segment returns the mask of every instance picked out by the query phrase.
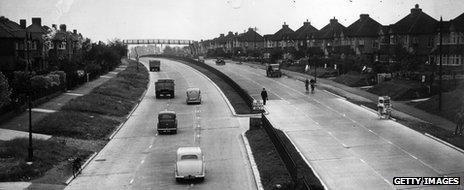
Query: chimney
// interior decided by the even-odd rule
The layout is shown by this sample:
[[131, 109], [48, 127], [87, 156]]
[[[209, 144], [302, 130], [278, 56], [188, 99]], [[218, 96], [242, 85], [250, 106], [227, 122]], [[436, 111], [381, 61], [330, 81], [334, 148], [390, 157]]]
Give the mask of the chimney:
[[233, 35], [233, 33], [234, 32], [230, 31], [229, 30], [228, 35]]
[[73, 34], [77, 35], [77, 30], [75, 28], [73, 31]]
[[66, 25], [64, 24], [60, 24], [60, 30], [64, 32], [66, 31]]
[[369, 14], [360, 14], [360, 19], [365, 19], [369, 18]]
[[40, 26], [42, 26], [41, 23], [41, 18], [39, 17], [35, 17], [37, 18], [32, 18], [32, 24]]
[[248, 28], [248, 31], [253, 31], [253, 28]]
[[305, 25], [310, 25], [310, 23], [308, 19], [302, 24]]
[[418, 3], [417, 5], [416, 3], [415, 8], [411, 9], [411, 13], [413, 14], [422, 12], [422, 9], [420, 9]]
[[55, 30], [57, 30], [57, 25], [56, 24], [52, 24], [52, 28]]
[[333, 23], [337, 23], [338, 21], [335, 17], [332, 19], [330, 19], [330, 23], [332, 24]]
[[238, 32], [235, 32], [236, 37], [238, 34]]
[[220, 34], [220, 37], [224, 37], [224, 34]]
[[26, 19], [20, 19], [20, 25], [22, 29], [25, 29], [26, 27]]

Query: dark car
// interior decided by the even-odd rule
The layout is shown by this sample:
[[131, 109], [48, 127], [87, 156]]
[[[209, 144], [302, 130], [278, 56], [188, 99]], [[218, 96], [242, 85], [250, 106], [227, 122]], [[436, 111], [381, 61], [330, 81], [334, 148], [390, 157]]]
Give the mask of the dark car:
[[220, 58], [217, 58], [216, 61], [216, 65], [225, 65], [225, 63], [224, 59]]
[[173, 111], [168, 111], [167, 110], [159, 112], [158, 117], [158, 121], [157, 128], [158, 134], [165, 133], [172, 133], [176, 134], [177, 132], [177, 122], [176, 113]]

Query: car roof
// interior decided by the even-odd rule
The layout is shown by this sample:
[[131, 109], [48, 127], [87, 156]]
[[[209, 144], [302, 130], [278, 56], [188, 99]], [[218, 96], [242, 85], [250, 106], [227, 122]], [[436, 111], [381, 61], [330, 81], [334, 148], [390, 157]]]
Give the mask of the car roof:
[[200, 89], [195, 87], [191, 87], [187, 89], [187, 92], [192, 91], [200, 91]]
[[176, 114], [175, 111], [165, 110], [164, 111], [160, 111], [159, 114]]
[[201, 154], [201, 150], [200, 147], [179, 147], [177, 150], [177, 155], [183, 155], [192, 154], [194, 155]]
[[158, 81], [165, 80], [173, 80], [175, 79], [167, 78], [159, 78]]

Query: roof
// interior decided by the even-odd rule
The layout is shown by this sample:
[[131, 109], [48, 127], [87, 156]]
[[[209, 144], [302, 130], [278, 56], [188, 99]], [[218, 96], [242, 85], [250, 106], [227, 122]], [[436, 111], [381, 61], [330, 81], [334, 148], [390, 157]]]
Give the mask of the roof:
[[295, 32], [291, 29], [289, 27], [285, 22], [282, 26], [282, 28], [271, 36], [271, 40], [276, 41], [277, 41], [288, 38], [290, 39], [294, 33]]
[[361, 14], [359, 19], [346, 28], [346, 34], [347, 36], [356, 37], [377, 37], [379, 33], [379, 32], [382, 28], [382, 25], [376, 21], [374, 19], [370, 18], [368, 14]]
[[177, 150], [177, 155], [183, 154], [181, 155], [190, 154], [201, 154], [201, 152], [202, 152], [200, 147], [179, 147]]
[[238, 40], [240, 41], [251, 42], [259, 42], [264, 40], [264, 38], [259, 34], [251, 28], [249, 28], [248, 31], [238, 36]]
[[454, 26], [455, 31], [464, 32], [464, 13], [462, 13], [462, 14], [450, 21], [452, 26], [453, 28]]
[[200, 91], [200, 89], [195, 87], [191, 87], [187, 89], [187, 93], [189, 91]]
[[317, 29], [310, 24], [311, 23], [307, 21], [303, 23], [303, 26], [302, 26], [294, 32], [294, 39], [303, 39], [310, 38], [315, 35], [318, 31]]
[[0, 19], [0, 38], [23, 38], [25, 37], [25, 33], [24, 29], [22, 29], [20, 25], [15, 22], [12, 21], [5, 17], [1, 16]]
[[164, 111], [160, 111], [159, 114], [174, 114], [175, 115], [176, 114], [175, 111], [163, 110]]
[[438, 23], [438, 21], [422, 11], [423, 10], [418, 7], [420, 6], [416, 4], [415, 8], [411, 9], [411, 13], [399, 21], [392, 25], [392, 32], [396, 34], [431, 34], [435, 33], [436, 28]]
[[333, 36], [338, 36], [343, 33], [345, 33], [346, 27], [339, 23], [337, 19], [334, 18], [329, 20], [331, 21], [325, 26], [316, 34], [316, 38], [325, 39], [329, 39], [335, 37]]

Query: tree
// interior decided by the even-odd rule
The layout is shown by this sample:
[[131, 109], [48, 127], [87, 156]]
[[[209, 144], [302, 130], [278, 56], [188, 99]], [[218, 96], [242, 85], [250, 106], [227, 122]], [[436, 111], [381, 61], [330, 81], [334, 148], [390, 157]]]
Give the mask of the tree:
[[0, 108], [10, 103], [11, 99], [10, 100], [10, 96], [12, 92], [9, 86], [8, 81], [4, 75], [0, 72]]

